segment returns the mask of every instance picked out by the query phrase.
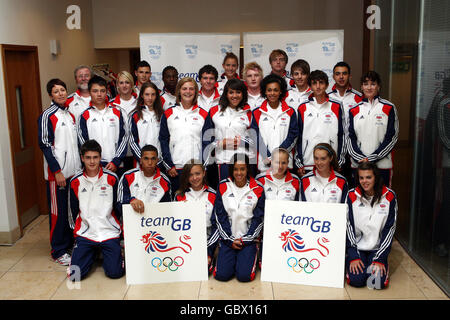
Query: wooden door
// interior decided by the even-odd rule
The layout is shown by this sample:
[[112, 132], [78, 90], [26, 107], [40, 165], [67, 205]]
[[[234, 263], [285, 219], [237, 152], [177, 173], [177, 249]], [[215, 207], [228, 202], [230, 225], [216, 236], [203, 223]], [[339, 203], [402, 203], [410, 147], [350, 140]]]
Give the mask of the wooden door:
[[11, 153], [14, 175], [16, 197], [20, 230], [23, 234], [23, 228], [39, 215], [47, 212], [46, 193], [46, 188], [43, 176], [43, 156], [38, 146], [37, 131], [37, 120], [41, 111], [41, 101], [38, 56], [37, 46], [32, 46], [1, 45], [3, 62], [7, 107], [7, 112], [10, 136]]

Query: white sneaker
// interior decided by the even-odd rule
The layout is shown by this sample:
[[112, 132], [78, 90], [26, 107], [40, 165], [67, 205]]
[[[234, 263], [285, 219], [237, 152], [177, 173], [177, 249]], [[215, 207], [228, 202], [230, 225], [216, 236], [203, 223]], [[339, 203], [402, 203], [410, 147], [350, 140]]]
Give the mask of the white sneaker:
[[71, 260], [71, 256], [67, 253], [66, 253], [53, 261], [61, 265], [66, 266], [70, 265]]

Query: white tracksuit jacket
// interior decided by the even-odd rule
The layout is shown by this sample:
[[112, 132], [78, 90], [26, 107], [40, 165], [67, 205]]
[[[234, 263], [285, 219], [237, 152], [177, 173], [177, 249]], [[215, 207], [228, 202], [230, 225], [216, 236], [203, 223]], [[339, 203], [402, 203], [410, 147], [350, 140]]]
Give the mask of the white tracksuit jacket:
[[397, 211], [397, 199], [395, 193], [390, 189], [384, 186], [382, 192], [382, 196], [379, 202], [372, 207], [370, 201], [362, 196], [359, 187], [350, 190], [347, 199], [348, 208], [347, 239], [347, 253], [351, 261], [359, 259], [359, 250], [364, 251], [376, 251], [373, 261], [386, 264], [391, 247], [396, 227]]
[[167, 169], [174, 167], [181, 170], [185, 163], [191, 159], [197, 159], [202, 160], [202, 130], [208, 113], [197, 105], [193, 106], [188, 110], [184, 110], [181, 105], [175, 105], [164, 112], [161, 119], [159, 139], [162, 152], [162, 158]]
[[62, 107], [53, 102], [40, 116], [38, 120], [38, 143], [44, 155], [44, 174], [45, 180], [55, 180], [54, 173], [62, 172], [66, 179], [72, 177], [75, 173], [81, 169], [81, 163], [78, 151], [77, 132], [74, 115], [69, 112], [68, 108]]
[[329, 143], [336, 153], [339, 165], [343, 164], [345, 160], [345, 137], [343, 127], [343, 111], [340, 103], [328, 98], [323, 104], [318, 104], [315, 97], [310, 95], [308, 102], [302, 103], [298, 109], [299, 139], [297, 139], [296, 164], [298, 168], [305, 167], [310, 170], [314, 166], [313, 151], [315, 146], [319, 143]]
[[296, 175], [292, 174], [288, 171], [287, 172], [283, 183], [280, 185], [274, 182], [272, 172], [268, 170], [256, 176], [256, 180], [262, 184], [264, 188], [265, 198], [268, 200], [277, 200], [298, 201], [299, 197], [299, 192], [300, 180]]
[[74, 231], [74, 237], [80, 236], [92, 241], [101, 242], [112, 239], [119, 238], [122, 231], [120, 220], [120, 210], [117, 209], [117, 189], [118, 181], [117, 177], [114, 173], [100, 167], [97, 181], [93, 183], [88, 179], [82, 170], [72, 178], [70, 184], [70, 201], [72, 216], [69, 216], [69, 221]]
[[352, 159], [352, 167], [356, 168], [360, 160], [367, 158], [371, 162], [375, 162], [380, 169], [390, 169], [393, 167], [392, 156], [392, 151], [398, 139], [399, 126], [399, 122], [395, 106], [388, 101], [378, 97], [375, 97], [371, 104], [367, 99], [365, 99], [349, 111], [349, 136], [348, 147], [349, 153]]
[[346, 179], [341, 175], [333, 170], [332, 170], [327, 184], [323, 185], [317, 177], [318, 174], [314, 168], [312, 171], [305, 175], [301, 179], [301, 185], [300, 190], [301, 196], [300, 201], [316, 202], [321, 203], [345, 203], [348, 191], [348, 187]]

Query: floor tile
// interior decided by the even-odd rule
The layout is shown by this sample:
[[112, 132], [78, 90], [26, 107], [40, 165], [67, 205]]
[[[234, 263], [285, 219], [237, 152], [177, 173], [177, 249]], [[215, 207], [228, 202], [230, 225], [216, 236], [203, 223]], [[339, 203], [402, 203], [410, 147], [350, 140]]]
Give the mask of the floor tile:
[[92, 272], [84, 279], [78, 283], [69, 282], [67, 279], [63, 281], [51, 299], [54, 300], [123, 300], [124, 297], [128, 289], [126, 282], [125, 277], [118, 279], [113, 279], [107, 278], [104, 272]]
[[125, 297], [126, 300], [198, 300], [199, 293], [201, 281], [196, 282], [188, 282], [166, 283], [151, 284], [137, 285], [130, 285], [127, 293]]
[[389, 283], [388, 287], [382, 290], [371, 290], [366, 287], [358, 288], [352, 287], [346, 284], [345, 287], [349, 296], [352, 300], [393, 299], [398, 299], [402, 298], [407, 299], [427, 299], [423, 293], [409, 276], [405, 269], [401, 265], [397, 265], [394, 271], [391, 270]]
[[11, 269], [11, 271], [19, 272], [22, 271], [58, 271], [65, 272], [67, 268], [66, 266], [62, 266], [52, 260], [49, 249], [41, 247], [37, 247], [29, 249], [27, 252]]
[[208, 281], [202, 281], [201, 286], [199, 299], [202, 300], [273, 300], [273, 294], [272, 283], [268, 282], [260, 282], [260, 272], [257, 272], [256, 277], [252, 282], [244, 283], [240, 282], [235, 278], [234, 278], [227, 282], [216, 281], [211, 275]]
[[273, 283], [273, 287], [274, 297], [275, 300], [349, 300], [350, 298], [345, 288], [333, 288], [313, 286], [301, 285], [295, 284]]
[[0, 278], [0, 299], [5, 300], [32, 300], [36, 299], [43, 300], [49, 300], [66, 277], [64, 272], [8, 272]]
[[22, 259], [25, 255], [30, 249], [29, 247], [6, 246], [0, 246], [0, 271], [7, 271], [9, 270]]

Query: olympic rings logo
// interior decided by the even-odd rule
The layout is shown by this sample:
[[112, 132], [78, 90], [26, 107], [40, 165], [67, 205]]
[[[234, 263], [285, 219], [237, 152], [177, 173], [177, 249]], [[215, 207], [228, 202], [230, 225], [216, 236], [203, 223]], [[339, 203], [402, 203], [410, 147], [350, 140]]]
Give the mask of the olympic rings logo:
[[320, 267], [320, 262], [319, 260], [315, 258], [311, 260], [306, 259], [308, 258], [303, 257], [299, 259], [298, 259], [294, 257], [291, 257], [287, 259], [287, 265], [291, 268], [292, 268], [294, 272], [299, 273], [303, 271], [308, 274], [310, 274]]
[[[151, 265], [155, 268], [160, 272], [164, 272], [168, 270], [173, 272], [178, 270], [178, 268], [182, 266], [184, 263], [184, 259], [180, 256], [178, 256], [173, 259], [170, 257], [166, 257], [162, 259], [158, 257], [153, 258], [151, 261]], [[159, 262], [157, 261], [154, 260], [159, 260]]]

